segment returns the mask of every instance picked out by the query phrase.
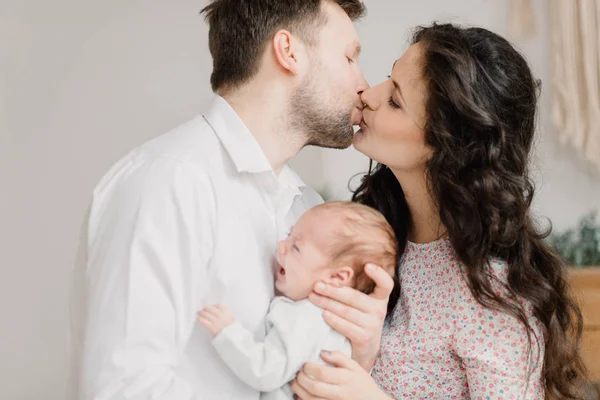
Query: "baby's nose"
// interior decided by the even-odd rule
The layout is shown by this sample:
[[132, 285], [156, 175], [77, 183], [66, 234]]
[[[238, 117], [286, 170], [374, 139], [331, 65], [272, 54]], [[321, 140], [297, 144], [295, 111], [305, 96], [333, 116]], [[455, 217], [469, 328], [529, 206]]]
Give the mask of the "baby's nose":
[[281, 240], [278, 244], [278, 255], [281, 256], [285, 256], [287, 251], [286, 246], [285, 240]]

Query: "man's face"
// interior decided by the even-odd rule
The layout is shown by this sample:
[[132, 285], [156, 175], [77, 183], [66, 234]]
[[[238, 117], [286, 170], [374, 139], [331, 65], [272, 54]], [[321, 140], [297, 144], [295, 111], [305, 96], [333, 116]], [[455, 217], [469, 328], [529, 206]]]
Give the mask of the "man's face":
[[308, 145], [333, 148], [347, 148], [352, 142], [354, 133], [353, 125], [358, 125], [362, 118], [360, 93], [369, 88], [358, 66], [358, 59], [360, 51], [360, 44], [353, 23], [341, 7], [332, 2], [323, 2], [322, 8], [328, 20], [318, 36], [317, 43], [310, 51], [310, 67], [303, 84], [292, 98], [293, 123], [298, 130], [306, 134]]

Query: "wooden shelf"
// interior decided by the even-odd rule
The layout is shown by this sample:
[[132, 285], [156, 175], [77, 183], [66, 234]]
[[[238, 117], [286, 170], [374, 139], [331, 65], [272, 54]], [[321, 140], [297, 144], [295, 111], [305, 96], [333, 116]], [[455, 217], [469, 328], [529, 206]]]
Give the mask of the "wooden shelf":
[[570, 284], [574, 294], [578, 301], [583, 314], [584, 330], [582, 348], [582, 356], [587, 367], [592, 381], [600, 381], [600, 267], [594, 267], [592, 268], [574, 268], [570, 270], [569, 275]]

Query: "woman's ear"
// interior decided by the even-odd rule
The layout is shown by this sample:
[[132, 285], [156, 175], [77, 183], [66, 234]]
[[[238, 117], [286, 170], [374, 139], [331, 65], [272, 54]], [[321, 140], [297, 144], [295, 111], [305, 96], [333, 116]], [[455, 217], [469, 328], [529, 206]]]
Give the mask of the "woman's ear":
[[288, 30], [280, 30], [275, 33], [272, 41], [273, 49], [273, 54], [276, 61], [283, 69], [288, 71], [294, 75], [299, 74], [298, 55], [299, 50], [298, 46], [298, 42]]
[[350, 286], [354, 279], [354, 271], [351, 267], [347, 266], [341, 266], [343, 267], [338, 267], [332, 270], [329, 280], [331, 285], [338, 287], [343, 287]]

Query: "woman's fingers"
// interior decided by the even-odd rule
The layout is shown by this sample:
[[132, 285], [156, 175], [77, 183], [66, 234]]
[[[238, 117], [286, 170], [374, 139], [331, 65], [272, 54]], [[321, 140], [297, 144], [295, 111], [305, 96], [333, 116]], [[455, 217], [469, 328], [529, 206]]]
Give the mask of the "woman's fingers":
[[[341, 315], [334, 307], [346, 312], [348, 308], [358, 310], [364, 312], [372, 312], [378, 306], [380, 302], [387, 302], [394, 285], [394, 281], [386, 271], [382, 268], [373, 264], [367, 264], [365, 267], [365, 272], [375, 283], [374, 291], [369, 296], [349, 287], [337, 287], [320, 282], [316, 283], [314, 288], [314, 292], [321, 296], [314, 296], [311, 299], [316, 305]], [[353, 320], [352, 316], [348, 315], [344, 317], [349, 320]], [[350, 306], [344, 309], [342, 305]]]
[[373, 264], [367, 264], [365, 267], [365, 273], [375, 282], [375, 286], [374, 290], [369, 296], [378, 300], [384, 300], [387, 302], [392, 291], [394, 286], [394, 282], [391, 276], [382, 268]]
[[[347, 375], [345, 370], [331, 366], [307, 362], [303, 367], [302, 371], [315, 380], [334, 385], [339, 385], [345, 383], [347, 380]], [[322, 357], [325, 357], [326, 351], [322, 352]], [[336, 361], [340, 362], [344, 362], [345, 360], [339, 361], [339, 355]], [[332, 355], [329, 353], [329, 357]]]
[[302, 369], [298, 374], [296, 378], [297, 383], [306, 391], [309, 395], [308, 399], [335, 399], [339, 398], [336, 394], [337, 386], [317, 380], [311, 377], [305, 372]]
[[[330, 352], [324, 350], [321, 354], [321, 358], [326, 362], [338, 368], [328, 367], [334, 371], [322, 370], [320, 372], [330, 379], [336, 379], [333, 381], [326, 379], [320, 379], [330, 383], [338, 384], [346, 382], [347, 378], [346, 370], [357, 371], [362, 371], [362, 367], [357, 362], [340, 351], [334, 351]], [[307, 367], [308, 363], [304, 366]], [[317, 366], [321, 367], [323, 366], [319, 365]], [[307, 373], [311, 374], [307, 370]]]
[[322, 358], [336, 367], [313, 363], [306, 363], [292, 384], [292, 389], [302, 400], [315, 399], [341, 399], [341, 388], [348, 384], [350, 381], [349, 375], [351, 371], [360, 371], [360, 366], [346, 355], [338, 351], [328, 352], [323, 350]]
[[375, 281], [376, 287], [373, 293], [367, 295], [355, 289], [346, 287], [336, 287], [320, 282], [316, 284], [314, 289], [318, 293], [311, 293], [308, 298], [316, 305], [326, 310], [323, 315], [326, 322], [333, 328], [349, 339], [352, 345], [353, 357], [366, 370], [371, 369], [379, 351], [382, 329], [386, 315], [389, 296], [394, 285], [393, 280], [384, 269], [368, 263], [365, 267], [366, 273]]
[[[343, 319], [358, 325], [361, 325], [365, 317], [365, 312], [340, 302], [331, 298], [311, 293], [309, 296], [309, 300], [319, 307]], [[366, 296], [368, 301], [368, 297]]]
[[296, 395], [295, 399], [296, 398], [297, 398], [301, 400], [325, 400], [325, 399], [317, 397], [310, 393], [303, 387], [301, 385], [297, 380], [294, 380], [291, 384], [290, 386], [292, 390]]
[[[364, 326], [358, 324], [340, 317], [330, 312], [325, 312], [323, 315], [325, 322], [338, 332], [339, 332], [349, 339], [351, 343], [356, 344], [360, 344], [365, 341], [366, 331]], [[364, 325], [365, 321], [362, 322]]]
[[[372, 308], [372, 304], [374, 300], [367, 295], [355, 289], [348, 287], [337, 287], [320, 282], [315, 285], [314, 290], [317, 295], [313, 293], [310, 299], [313, 303], [324, 309], [337, 313], [338, 311], [347, 313], [350, 309], [364, 312], [368, 312]], [[346, 316], [350, 319], [350, 315]]]

